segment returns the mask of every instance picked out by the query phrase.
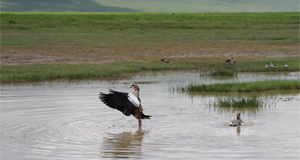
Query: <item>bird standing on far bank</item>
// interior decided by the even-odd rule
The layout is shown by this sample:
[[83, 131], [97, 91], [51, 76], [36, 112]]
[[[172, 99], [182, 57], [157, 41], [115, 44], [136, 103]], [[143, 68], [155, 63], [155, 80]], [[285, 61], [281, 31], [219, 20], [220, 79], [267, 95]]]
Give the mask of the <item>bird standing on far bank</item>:
[[229, 58], [224, 62], [226, 62], [230, 64], [235, 64], [236, 63], [234, 58]]
[[168, 58], [164, 58], [160, 60], [164, 62], [167, 63], [171, 63], [171, 60]]
[[269, 67], [273, 68], [277, 68], [278, 66], [272, 64], [274, 63], [271, 63], [270, 62]]
[[266, 69], [268, 69], [268, 65], [266, 63], [265, 68]]

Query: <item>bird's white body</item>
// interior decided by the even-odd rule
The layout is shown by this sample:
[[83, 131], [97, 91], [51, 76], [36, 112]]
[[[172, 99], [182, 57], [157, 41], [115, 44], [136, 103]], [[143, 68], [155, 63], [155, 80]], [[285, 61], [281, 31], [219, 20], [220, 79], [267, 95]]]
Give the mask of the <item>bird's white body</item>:
[[229, 58], [224, 62], [228, 62], [230, 64], [235, 64], [235, 59], [233, 58]]
[[127, 97], [129, 101], [133, 103], [136, 107], [139, 107], [140, 106], [140, 102], [136, 96], [130, 93], [129, 92]]
[[[234, 125], [234, 123], [235, 122], [231, 121], [229, 123], [230, 126]], [[242, 125], [244, 125], [243, 121], [241, 124]]]
[[268, 67], [277, 68], [277, 66], [272, 64], [271, 62], [269, 65], [270, 66]]

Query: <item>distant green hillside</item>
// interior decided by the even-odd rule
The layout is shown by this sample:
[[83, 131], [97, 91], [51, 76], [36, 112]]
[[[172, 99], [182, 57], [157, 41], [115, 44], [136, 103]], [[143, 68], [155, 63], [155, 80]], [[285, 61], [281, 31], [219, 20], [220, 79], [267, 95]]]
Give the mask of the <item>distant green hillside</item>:
[[299, 11], [299, 0], [53, 0], [49, 1], [43, 0], [1, 0], [1, 11], [28, 12], [89, 12], [291, 12], [295, 12]]
[[129, 8], [116, 6], [117, 7], [111, 6], [102, 5], [92, 0], [1, 0], [1, 11], [22, 12], [135, 12], [135, 10]]

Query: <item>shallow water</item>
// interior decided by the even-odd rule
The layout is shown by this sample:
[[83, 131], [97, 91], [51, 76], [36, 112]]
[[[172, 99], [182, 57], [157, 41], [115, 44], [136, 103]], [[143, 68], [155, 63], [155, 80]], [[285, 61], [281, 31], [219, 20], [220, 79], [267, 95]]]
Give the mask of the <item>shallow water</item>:
[[[15, 84], [1, 86], [1, 159], [95, 159], [227, 159], [300, 159], [300, 118], [299, 113], [300, 96], [299, 92], [284, 92], [276, 94], [259, 95], [264, 97], [274, 105], [253, 111], [249, 110], [242, 111], [241, 117], [246, 122], [246, 126], [236, 127], [230, 127], [225, 124], [236, 117], [236, 111], [207, 107], [206, 103], [221, 95], [189, 95], [170, 91], [175, 86], [182, 86], [189, 83], [205, 83], [251, 81], [270, 79], [299, 79], [299, 73], [285, 74], [269, 74], [265, 73], [253, 74], [239, 74], [234, 78], [224, 79], [201, 76], [195, 72], [162, 72], [141, 74], [126, 80], [104, 81], [60, 82], [25, 84]], [[131, 116], [127, 117], [120, 112], [107, 107], [98, 100], [98, 92], [108, 92], [109, 88], [126, 92], [133, 92], [127, 87], [132, 83], [138, 83], [141, 89], [141, 96], [145, 114], [153, 115], [152, 120], [144, 120], [142, 132], [138, 130], [138, 121]]]

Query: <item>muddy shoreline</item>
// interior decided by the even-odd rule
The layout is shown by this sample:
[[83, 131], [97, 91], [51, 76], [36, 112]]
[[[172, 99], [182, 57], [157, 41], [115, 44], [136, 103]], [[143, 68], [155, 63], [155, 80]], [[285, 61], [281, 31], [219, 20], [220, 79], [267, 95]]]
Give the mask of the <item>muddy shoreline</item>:
[[[3, 65], [38, 64], [51, 63], [68, 63], [72, 64], [89, 63], [107, 63], [116, 62], [139, 61], [153, 61], [161, 59], [162, 57], [175, 58], [194, 58], [217, 57], [221, 57], [228, 58], [226, 57], [263, 58], [294, 57], [299, 56], [299, 50], [298, 46], [286, 46], [264, 45], [242, 45], [240, 44], [236, 45], [232, 44], [214, 45], [189, 45], [185, 44], [172, 47], [168, 47], [156, 49], [138, 50], [115, 49], [95, 48], [91, 46], [86, 50], [86, 45], [80, 49], [73, 49], [71, 45], [53, 46], [46, 46], [52, 48], [51, 50], [47, 49], [43, 49], [43, 47], [26, 49], [26, 46], [20, 49], [12, 48], [11, 49], [7, 48], [1, 50], [1, 58], [0, 63]], [[286, 50], [288, 51], [281, 51]]]

